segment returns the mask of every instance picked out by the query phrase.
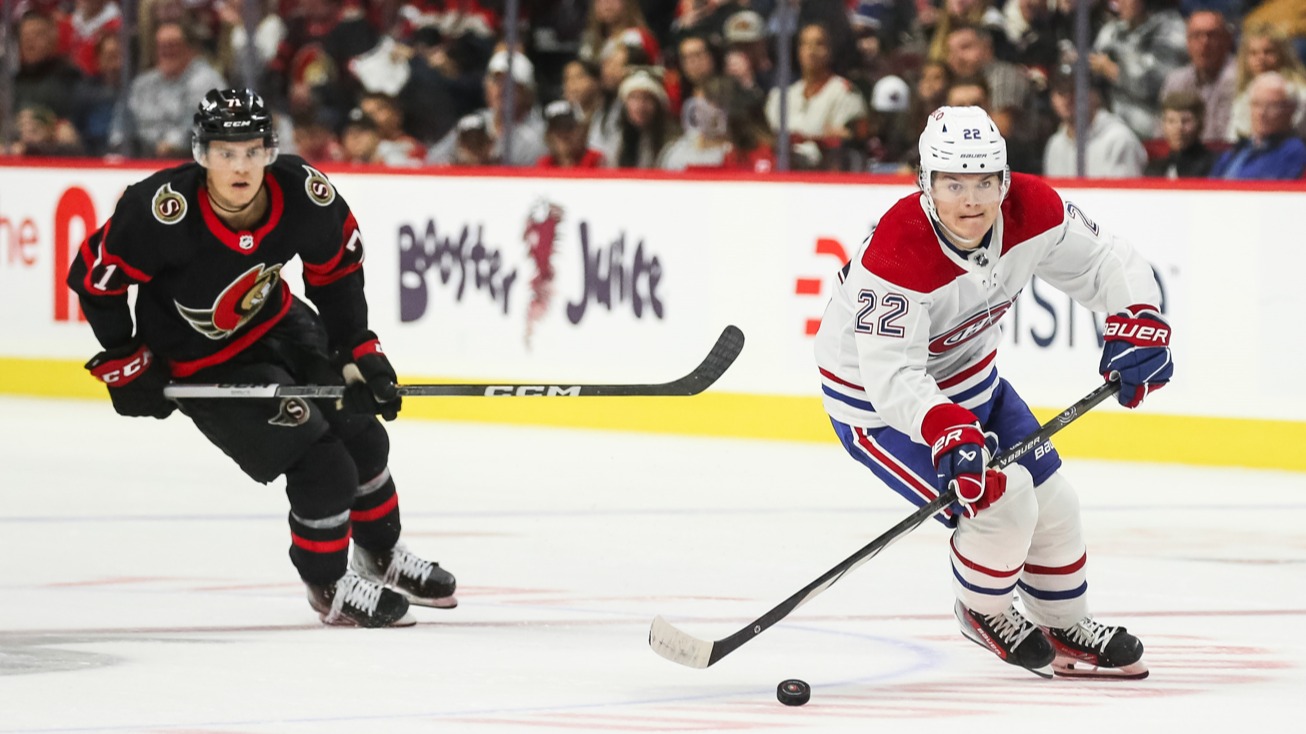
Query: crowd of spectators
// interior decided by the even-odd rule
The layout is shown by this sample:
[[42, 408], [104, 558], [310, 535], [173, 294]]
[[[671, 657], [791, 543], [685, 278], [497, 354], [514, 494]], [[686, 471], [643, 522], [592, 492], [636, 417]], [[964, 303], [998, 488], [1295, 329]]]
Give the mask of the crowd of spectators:
[[[189, 154], [190, 116], [206, 89], [250, 85], [276, 110], [282, 148], [321, 164], [513, 166], [770, 171], [782, 156], [795, 170], [909, 173], [916, 162], [915, 142], [927, 115], [941, 104], [984, 106], [1008, 140], [1012, 170], [1056, 176], [1075, 176], [1082, 137], [1087, 177], [1206, 177], [1226, 179], [1297, 179], [1306, 174], [1306, 3], [1301, 0], [522, 0], [516, 29], [505, 27], [506, 0], [123, 0], [15, 0], [6, 40], [18, 49], [2, 152], [9, 155], [180, 158]], [[1076, 128], [1075, 17], [1077, 3], [1090, 2], [1088, 128]], [[790, 85], [777, 86], [788, 63]]]

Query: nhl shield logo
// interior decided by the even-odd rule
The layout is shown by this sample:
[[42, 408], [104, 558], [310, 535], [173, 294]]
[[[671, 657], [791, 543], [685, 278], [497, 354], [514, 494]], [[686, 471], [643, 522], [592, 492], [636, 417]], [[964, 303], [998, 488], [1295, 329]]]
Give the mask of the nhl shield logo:
[[238, 245], [239, 249], [246, 251], [251, 250], [254, 246], [254, 239], [251, 233], [242, 233], [239, 238]]
[[175, 224], [183, 219], [187, 211], [187, 203], [184, 197], [171, 188], [170, 183], [166, 183], [158, 189], [153, 197], [151, 209], [154, 217], [161, 223], [168, 225]]
[[308, 403], [300, 398], [285, 398], [280, 403], [277, 415], [267, 422], [271, 425], [293, 428], [302, 425], [308, 421], [311, 412]]
[[305, 184], [305, 190], [310, 200], [316, 204], [324, 207], [330, 205], [334, 200], [336, 194], [334, 188], [322, 173], [307, 165], [302, 166], [308, 174]]

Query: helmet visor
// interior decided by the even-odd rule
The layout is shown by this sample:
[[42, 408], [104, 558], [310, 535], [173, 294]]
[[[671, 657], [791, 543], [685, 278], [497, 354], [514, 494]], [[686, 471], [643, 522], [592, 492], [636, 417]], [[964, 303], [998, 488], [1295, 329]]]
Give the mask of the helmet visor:
[[265, 146], [260, 140], [258, 145], [222, 144], [226, 141], [216, 141], [203, 147], [199, 162], [207, 168], [218, 170], [230, 170], [243, 168], [260, 169], [272, 164], [277, 156], [278, 148]]
[[971, 174], [935, 173], [931, 186], [931, 195], [936, 203], [945, 205], [962, 204], [988, 205], [1000, 202], [1003, 194], [1003, 177], [997, 174]]

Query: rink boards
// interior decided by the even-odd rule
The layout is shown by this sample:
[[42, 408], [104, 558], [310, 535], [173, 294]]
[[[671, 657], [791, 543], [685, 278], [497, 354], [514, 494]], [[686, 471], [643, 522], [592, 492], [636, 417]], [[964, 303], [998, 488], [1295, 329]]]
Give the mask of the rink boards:
[[[371, 319], [404, 381], [657, 382], [675, 379], [697, 365], [725, 324], [738, 324], [748, 337], [743, 355], [712, 391], [696, 398], [507, 399], [461, 398], [409, 400], [404, 416], [806, 441], [834, 440], [820, 403], [811, 339], [839, 269], [884, 210], [914, 189], [907, 179], [866, 177], [680, 178], [583, 177], [328, 169], [340, 193], [351, 204], [364, 234]], [[1100, 226], [1130, 241], [1151, 261], [1165, 292], [1164, 308], [1175, 329], [1176, 380], [1135, 413], [1104, 406], [1057, 439], [1063, 452], [1086, 457], [1306, 470], [1306, 459], [1287, 450], [1306, 441], [1306, 400], [1289, 340], [1302, 333], [1294, 317], [1306, 310], [1306, 293], [1292, 282], [1293, 224], [1306, 201], [1306, 187], [1150, 188], [1066, 185], [1059, 190]], [[85, 235], [109, 216], [120, 192], [151, 169], [89, 165], [0, 168], [0, 393], [97, 398], [102, 390], [80, 367], [98, 348], [61, 276]], [[1100, 319], [1037, 280], [1004, 318], [999, 370], [1046, 417], [1096, 386]], [[283, 270], [292, 288], [299, 290], [298, 268]]]

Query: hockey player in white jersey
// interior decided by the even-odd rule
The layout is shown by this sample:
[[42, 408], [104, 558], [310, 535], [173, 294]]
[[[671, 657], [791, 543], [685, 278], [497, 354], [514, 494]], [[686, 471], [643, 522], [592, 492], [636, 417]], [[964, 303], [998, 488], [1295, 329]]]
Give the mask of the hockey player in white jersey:
[[978, 107], [943, 107], [931, 114], [920, 140], [920, 191], [895, 203], [848, 265], [823, 317], [815, 344], [826, 409], [845, 448], [890, 487], [920, 507], [953, 486], [960, 500], [937, 519], [954, 528], [950, 545], [956, 615], [965, 636], [1009, 662], [1044, 676], [1145, 678], [1142, 643], [1124, 628], [1095, 621], [1088, 610], [1086, 552], [1075, 488], [1057, 472], [1062, 462], [1049, 442], [1000, 472], [985, 468], [991, 454], [1034, 433], [1040, 425], [1012, 386], [998, 375], [995, 359], [1000, 334], [995, 325], [1035, 274], [1089, 309], [1109, 314], [1099, 372], [1120, 381], [1119, 401], [1131, 409], [1172, 377], [1168, 327], [1159, 311], [1161, 291], [1150, 267], [1129, 245], [1107, 233], [1037, 177], [1009, 173], [1005, 143], [991, 119]]

